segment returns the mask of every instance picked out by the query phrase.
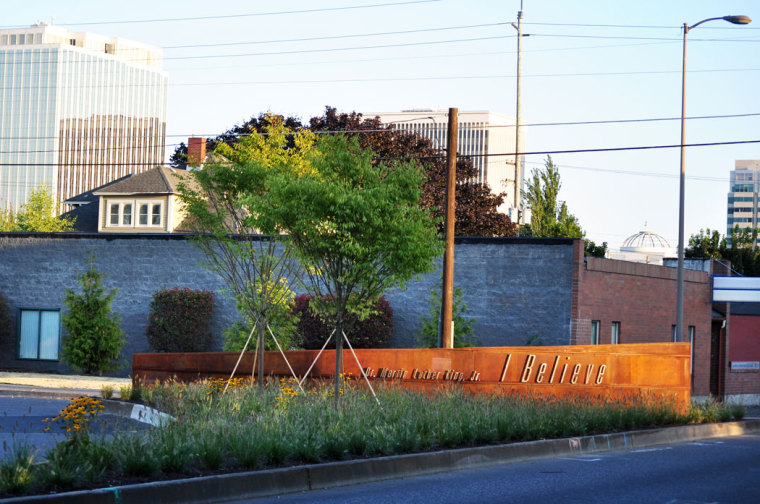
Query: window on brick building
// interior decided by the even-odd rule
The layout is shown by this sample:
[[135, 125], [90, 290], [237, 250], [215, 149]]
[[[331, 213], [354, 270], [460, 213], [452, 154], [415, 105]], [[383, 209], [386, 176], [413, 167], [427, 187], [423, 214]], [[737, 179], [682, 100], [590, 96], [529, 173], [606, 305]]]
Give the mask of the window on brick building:
[[611, 325], [611, 336], [610, 343], [613, 344], [617, 344], [619, 343], [620, 331], [620, 322], [618, 321], [613, 321]]
[[690, 373], [693, 377], [693, 365], [695, 354], [694, 350], [695, 350], [694, 344], [695, 334], [695, 326], [688, 326], [688, 333], [689, 341], [691, 344], [691, 350], [690, 369]]
[[23, 359], [48, 360], [58, 360], [60, 332], [60, 310], [20, 309], [18, 351], [18, 358]]
[[595, 345], [599, 345], [600, 325], [600, 320], [591, 320], [591, 340], [590, 344]]

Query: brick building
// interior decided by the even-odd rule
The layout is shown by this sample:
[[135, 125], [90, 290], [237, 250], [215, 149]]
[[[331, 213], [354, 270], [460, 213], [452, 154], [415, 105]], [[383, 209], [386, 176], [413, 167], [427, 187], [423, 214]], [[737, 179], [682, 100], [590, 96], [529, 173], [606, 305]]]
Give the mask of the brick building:
[[[455, 286], [462, 288], [476, 337], [483, 346], [503, 346], [672, 342], [675, 322], [676, 268], [583, 256], [583, 241], [568, 239], [484, 238], [457, 238], [455, 250]], [[150, 351], [145, 334], [151, 296], [163, 287], [188, 287], [216, 292], [215, 309], [212, 324], [216, 348], [222, 349], [222, 332], [238, 318], [233, 300], [223, 296], [224, 283], [217, 275], [203, 267], [203, 255], [183, 234], [91, 233], [39, 234], [9, 233], [0, 235], [0, 290], [11, 308], [16, 336], [13, 341], [0, 341], [0, 368], [71, 372], [57, 357], [62, 328], [52, 322], [49, 342], [44, 334], [26, 332], [21, 328], [26, 311], [58, 321], [66, 288], [77, 289], [76, 272], [83, 269], [86, 253], [94, 251], [96, 267], [105, 274], [104, 288], [120, 287], [112, 307], [122, 317], [122, 327], [128, 338], [124, 357], [130, 359], [133, 353]], [[749, 384], [743, 390], [753, 390], [757, 400], [760, 372], [743, 370], [741, 376], [729, 368], [733, 340], [723, 314], [713, 310], [710, 262], [706, 271], [685, 271], [684, 325], [693, 340], [693, 396], [702, 397], [721, 394], [736, 395], [738, 379]], [[394, 289], [386, 295], [394, 311], [392, 347], [416, 347], [416, 337], [428, 312], [431, 292], [441, 287], [439, 270], [410, 282], [405, 289]], [[19, 356], [22, 339], [31, 337], [51, 352], [46, 359]], [[756, 341], [736, 350], [744, 355], [759, 349]], [[736, 332], [743, 331], [744, 319], [736, 319]]]

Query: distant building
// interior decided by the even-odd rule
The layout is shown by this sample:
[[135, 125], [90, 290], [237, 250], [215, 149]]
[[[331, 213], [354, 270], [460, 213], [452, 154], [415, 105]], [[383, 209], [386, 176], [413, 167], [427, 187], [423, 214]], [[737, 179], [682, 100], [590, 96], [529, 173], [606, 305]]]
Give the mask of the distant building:
[[[477, 182], [488, 184], [494, 193], [506, 192], [505, 202], [499, 210], [508, 214], [513, 222], [517, 222], [520, 205], [523, 176], [523, 166], [515, 171], [515, 119], [498, 113], [487, 111], [458, 111], [458, 122], [457, 149], [459, 154], [470, 156], [478, 172]], [[379, 117], [381, 122], [402, 130], [412, 132], [431, 140], [436, 148], [447, 149], [448, 110], [415, 109], [398, 112], [372, 112], [362, 113], [365, 118]], [[524, 140], [521, 135], [520, 151], [524, 150]]]
[[0, 208], [18, 208], [26, 202], [31, 190], [45, 184], [59, 202], [129, 174], [142, 172], [163, 162], [165, 143], [165, 120], [168, 76], [161, 70], [162, 52], [160, 48], [119, 38], [112, 38], [85, 32], [71, 32], [62, 27], [39, 24], [29, 28], [0, 29]]
[[731, 231], [736, 225], [742, 229], [751, 229], [760, 227], [758, 220], [758, 213], [760, 209], [760, 202], [758, 197], [760, 193], [760, 160], [736, 160], [735, 169], [730, 172], [730, 190], [728, 194], [727, 211], [727, 230], [726, 235], [730, 237]]
[[663, 265], [664, 258], [677, 257], [677, 250], [663, 237], [646, 229], [626, 238], [621, 245], [619, 251], [610, 251], [607, 256], [611, 259], [659, 265]]

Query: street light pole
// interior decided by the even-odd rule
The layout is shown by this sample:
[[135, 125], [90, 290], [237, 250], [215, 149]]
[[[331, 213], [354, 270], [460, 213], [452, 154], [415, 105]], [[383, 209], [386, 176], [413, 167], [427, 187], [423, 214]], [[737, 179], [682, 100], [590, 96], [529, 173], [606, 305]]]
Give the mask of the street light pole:
[[683, 330], [684, 278], [684, 224], [685, 202], [685, 124], [686, 84], [687, 44], [687, 36], [689, 31], [706, 22], [716, 20], [723, 20], [735, 24], [748, 24], [752, 21], [747, 15], [707, 18], [690, 26], [684, 22], [683, 29], [682, 87], [681, 114], [680, 168], [679, 199], [678, 257], [677, 269], [676, 318], [675, 341], [685, 341], [685, 336]]

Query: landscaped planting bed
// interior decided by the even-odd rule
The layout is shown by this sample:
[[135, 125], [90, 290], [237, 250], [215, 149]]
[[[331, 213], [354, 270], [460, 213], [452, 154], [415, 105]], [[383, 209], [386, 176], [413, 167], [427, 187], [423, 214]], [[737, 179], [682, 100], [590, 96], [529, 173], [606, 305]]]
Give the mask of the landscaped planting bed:
[[302, 390], [294, 379], [273, 381], [261, 390], [237, 378], [224, 393], [225, 380], [206, 380], [189, 384], [171, 382], [121, 391], [172, 415], [175, 420], [142, 432], [118, 433], [107, 438], [89, 431], [90, 420], [101, 412], [98, 400], [77, 400], [49, 423], [60, 423], [65, 436], [40, 464], [32, 447], [16, 446], [0, 465], [0, 491], [3, 495], [70, 490], [253, 469], [472, 446], [552, 438], [571, 437], [660, 426], [742, 419], [744, 407], [713, 403], [692, 406], [687, 413], [665, 400], [628, 399], [624, 402], [611, 402], [468, 394], [451, 385], [423, 394], [390, 386], [379, 386], [376, 400], [367, 388], [347, 379], [338, 410], [334, 406], [332, 382], [313, 382]]

